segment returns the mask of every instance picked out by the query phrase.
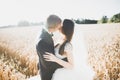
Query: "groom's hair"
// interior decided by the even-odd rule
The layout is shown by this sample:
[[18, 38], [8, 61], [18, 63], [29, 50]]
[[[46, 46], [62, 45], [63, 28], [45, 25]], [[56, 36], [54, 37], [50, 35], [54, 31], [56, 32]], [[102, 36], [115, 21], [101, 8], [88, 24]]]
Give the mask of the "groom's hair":
[[55, 28], [56, 26], [62, 22], [62, 21], [58, 16], [54, 15], [50, 15], [47, 19], [46, 23], [46, 27], [47, 29], [51, 28]]

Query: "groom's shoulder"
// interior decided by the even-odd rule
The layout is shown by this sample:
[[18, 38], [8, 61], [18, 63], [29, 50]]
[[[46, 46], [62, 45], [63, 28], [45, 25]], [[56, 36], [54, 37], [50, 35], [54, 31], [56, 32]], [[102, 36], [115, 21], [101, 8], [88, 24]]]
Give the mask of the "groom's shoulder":
[[47, 43], [46, 42], [44, 39], [40, 38], [36, 45], [37, 46], [41, 47], [40, 46], [42, 47], [43, 46]]

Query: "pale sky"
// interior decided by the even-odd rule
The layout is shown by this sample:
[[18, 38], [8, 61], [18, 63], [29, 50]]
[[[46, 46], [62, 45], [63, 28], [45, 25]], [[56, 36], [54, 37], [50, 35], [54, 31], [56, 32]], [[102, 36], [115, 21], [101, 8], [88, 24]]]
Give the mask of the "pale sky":
[[22, 20], [26, 20], [32, 22], [37, 22], [44, 21], [47, 17], [47, 16], [51, 14], [55, 14], [62, 18], [62, 19], [67, 18], [82, 18], [95, 19], [99, 19], [103, 16], [105, 15], [109, 17], [117, 13], [120, 13], [120, 0], [0, 0], [0, 26], [11, 24], [16, 24], [20, 21]]

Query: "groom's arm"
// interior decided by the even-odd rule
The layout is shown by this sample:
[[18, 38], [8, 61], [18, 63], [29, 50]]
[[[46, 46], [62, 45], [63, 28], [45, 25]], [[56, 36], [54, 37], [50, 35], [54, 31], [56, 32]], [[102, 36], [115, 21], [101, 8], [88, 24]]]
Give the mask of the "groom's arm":
[[[49, 45], [49, 43], [48, 43], [43, 39], [42, 40], [41, 39], [37, 45], [36, 44], [37, 53], [39, 57], [39, 62], [43, 65], [45, 66], [46, 65], [52, 65], [50, 64], [54, 62], [49, 62], [45, 61], [45, 58], [44, 60], [43, 55], [46, 53], [44, 52], [49, 52], [53, 53], [54, 50], [54, 45], [52, 50], [50, 43]], [[46, 66], [46, 67], [47, 67], [48, 66]]]
[[[43, 40], [40, 40], [36, 46], [37, 56], [38, 54], [39, 60], [39, 64], [37, 65], [40, 65], [40, 64], [45, 67], [46, 67], [45, 64], [44, 60], [43, 55], [45, 52], [43, 44], [44, 45], [45, 44]], [[41, 66], [37, 66], [39, 67]], [[43, 47], [42, 48], [42, 46], [43, 46]], [[40, 68], [38, 68], [38, 69], [39, 69]]]
[[[51, 46], [51, 44], [47, 42], [46, 41], [45, 39], [41, 39], [36, 46], [37, 51], [39, 51], [41, 55], [45, 54], [45, 52], [48, 52], [53, 53], [54, 51], [54, 46]], [[52, 47], [53, 47], [53, 48], [52, 49]]]

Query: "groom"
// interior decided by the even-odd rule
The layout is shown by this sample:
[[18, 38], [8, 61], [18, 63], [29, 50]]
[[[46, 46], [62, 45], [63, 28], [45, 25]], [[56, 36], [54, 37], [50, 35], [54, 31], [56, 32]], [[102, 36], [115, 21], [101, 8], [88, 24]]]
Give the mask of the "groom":
[[48, 52], [54, 54], [54, 43], [52, 37], [52, 33], [60, 29], [58, 28], [61, 28], [61, 24], [62, 22], [60, 18], [58, 16], [54, 15], [50, 15], [47, 19], [46, 25], [44, 30], [43, 28], [41, 35], [40, 33], [39, 41], [36, 46], [37, 53], [39, 58], [39, 66], [40, 70], [41, 80], [51, 80], [52, 76], [54, 72], [57, 68], [60, 68], [63, 67], [58, 64], [54, 62], [48, 62], [44, 60], [43, 55], [46, 53], [44, 52]]

